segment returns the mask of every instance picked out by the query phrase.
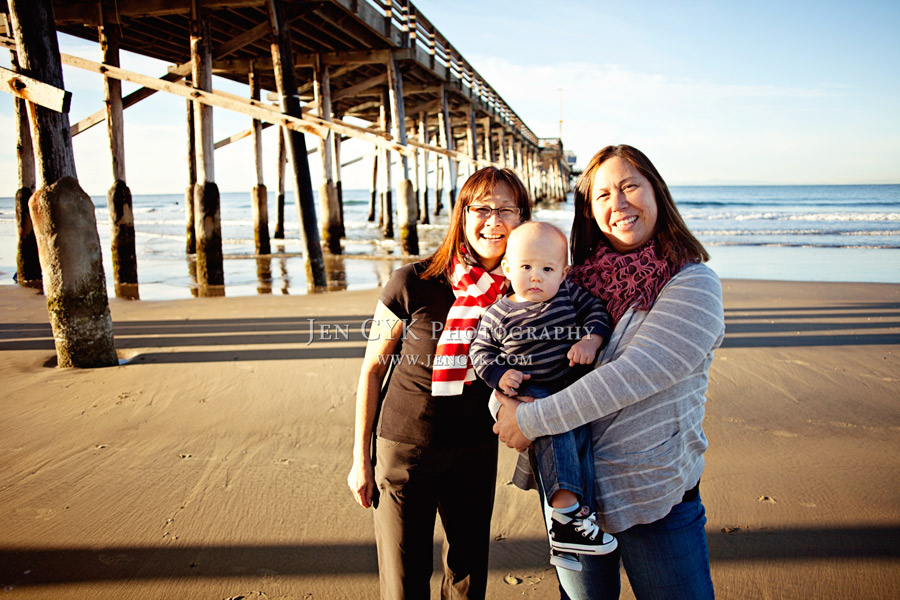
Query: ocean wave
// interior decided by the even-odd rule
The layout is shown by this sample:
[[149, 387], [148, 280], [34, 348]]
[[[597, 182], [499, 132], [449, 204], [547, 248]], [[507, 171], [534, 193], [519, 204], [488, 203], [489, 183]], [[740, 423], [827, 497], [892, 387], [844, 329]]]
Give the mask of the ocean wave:
[[[680, 208], [687, 209], [733, 207], [738, 208], [758, 208], [762, 205], [775, 206], [783, 206], [787, 208], [795, 208], [799, 206], [814, 208], [830, 209], [835, 207], [846, 208], [849, 202], [841, 199], [829, 200], [822, 200], [818, 199], [806, 201], [787, 200], [779, 201], [775, 200], [757, 201], [709, 200], [676, 199], [675, 203]], [[900, 201], [889, 201], [877, 200], [867, 201], [863, 200], [850, 203], [854, 206], [869, 208], [876, 208], [880, 207], [891, 208], [896, 208]]]
[[845, 212], [819, 213], [752, 212], [746, 213], [723, 212], [719, 213], [699, 214], [687, 214], [683, 215], [686, 220], [709, 221], [727, 220], [736, 221], [814, 221], [837, 222], [841, 221], [860, 222], [893, 222], [900, 223], [900, 212], [874, 213]]
[[773, 242], [765, 242], [761, 241], [755, 243], [741, 242], [734, 240], [701, 240], [705, 246], [740, 247], [772, 247], [795, 248], [849, 249], [868, 250], [900, 250], [900, 244], [872, 244], [870, 245], [860, 244], [801, 243], [802, 242], [792, 243], [785, 241]]
[[896, 238], [900, 241], [900, 230], [874, 230], [870, 231], [850, 230], [793, 229], [692, 229], [693, 234], [700, 236], [727, 236], [740, 237], [763, 236], [844, 236]]

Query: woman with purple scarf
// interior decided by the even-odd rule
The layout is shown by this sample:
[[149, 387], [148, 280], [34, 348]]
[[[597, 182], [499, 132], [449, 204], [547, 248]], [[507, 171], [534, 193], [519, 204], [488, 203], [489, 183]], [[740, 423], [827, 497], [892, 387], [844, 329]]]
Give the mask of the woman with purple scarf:
[[698, 491], [708, 443], [702, 428], [709, 369], [714, 351], [722, 342], [725, 330], [720, 280], [704, 263], [710, 258], [701, 244], [688, 230], [663, 179], [647, 157], [633, 146], [607, 146], [593, 157], [576, 184], [574, 220], [571, 237], [573, 281], [605, 300], [615, 328], [593, 371], [560, 392], [532, 403], [497, 394], [501, 405], [494, 430], [507, 445], [522, 451], [537, 437], [562, 433], [589, 422], [592, 431], [595, 490], [594, 506], [602, 529], [616, 536], [619, 550], [606, 556], [581, 556], [582, 571], [558, 569], [562, 598], [619, 598], [621, 561], [636, 598], [706, 599], [714, 597], [705, 529], [705, 510]]

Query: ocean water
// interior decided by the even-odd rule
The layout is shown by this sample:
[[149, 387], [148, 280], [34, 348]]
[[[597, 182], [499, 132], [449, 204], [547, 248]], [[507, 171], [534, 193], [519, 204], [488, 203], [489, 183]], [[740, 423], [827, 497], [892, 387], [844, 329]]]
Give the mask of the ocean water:
[[[850, 186], [672, 186], [673, 197], [687, 223], [711, 254], [710, 266], [723, 278], [811, 281], [900, 282], [900, 185], [858, 185]], [[221, 199], [225, 281], [227, 296], [266, 294], [306, 294], [303, 244], [300, 239], [297, 212], [290, 193], [286, 195], [284, 240], [272, 240], [272, 255], [262, 257], [254, 255], [250, 193], [224, 193]], [[137, 195], [133, 199], [141, 299], [190, 298], [195, 288], [192, 257], [185, 255], [185, 215], [183, 194], [166, 195]], [[346, 238], [343, 256], [326, 258], [330, 289], [367, 289], [382, 285], [393, 270], [408, 260], [401, 257], [397, 243], [384, 239], [377, 224], [368, 222], [368, 190], [345, 190], [344, 197]], [[14, 284], [16, 241], [13, 198], [0, 198], [0, 284]], [[435, 250], [447, 229], [447, 208], [428, 225], [419, 226], [420, 250], [422, 257]], [[94, 200], [109, 290], [112, 290], [107, 198], [95, 195]], [[538, 206], [533, 217], [555, 223], [568, 233], [573, 217], [572, 195], [565, 202]], [[274, 229], [275, 194], [269, 193], [270, 231]]]

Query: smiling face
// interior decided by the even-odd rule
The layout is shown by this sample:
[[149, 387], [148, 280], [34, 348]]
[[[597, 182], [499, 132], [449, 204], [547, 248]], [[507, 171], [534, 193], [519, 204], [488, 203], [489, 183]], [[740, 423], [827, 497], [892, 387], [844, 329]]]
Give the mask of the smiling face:
[[503, 269], [514, 290], [513, 300], [517, 302], [544, 302], [555, 296], [568, 270], [567, 261], [567, 243], [564, 235], [554, 227], [543, 223], [529, 222], [516, 229], [510, 237], [503, 263]]
[[626, 160], [617, 156], [613, 156], [598, 166], [594, 176], [590, 199], [593, 216], [600, 230], [606, 237], [617, 252], [628, 252], [638, 249], [655, 236], [656, 232], [658, 210], [655, 196], [650, 181]]
[[501, 218], [496, 210], [486, 219], [469, 210], [470, 207], [509, 208], [518, 209], [513, 191], [506, 184], [501, 184], [494, 187], [493, 191], [475, 198], [465, 207], [464, 224], [466, 240], [471, 248], [477, 255], [478, 262], [488, 270], [494, 269], [500, 262], [505, 252], [510, 233], [520, 224], [520, 217]]

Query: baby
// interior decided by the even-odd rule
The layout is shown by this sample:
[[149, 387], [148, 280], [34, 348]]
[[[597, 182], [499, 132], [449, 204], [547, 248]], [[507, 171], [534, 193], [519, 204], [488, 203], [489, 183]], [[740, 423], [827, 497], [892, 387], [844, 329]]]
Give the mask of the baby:
[[[556, 226], [540, 222], [526, 222], [511, 232], [502, 266], [514, 293], [497, 301], [485, 311], [469, 353], [477, 374], [492, 387], [508, 395], [541, 398], [566, 388], [587, 369], [572, 369], [577, 365], [592, 365], [610, 333], [610, 319], [601, 300], [566, 280], [568, 250], [566, 236]], [[552, 508], [550, 531], [551, 564], [580, 571], [580, 563], [574, 554], [607, 554], [617, 547], [616, 539], [600, 530], [589, 504], [593, 496], [594, 477], [590, 427], [585, 425], [570, 432], [536, 439], [533, 448], [544, 494]]]

